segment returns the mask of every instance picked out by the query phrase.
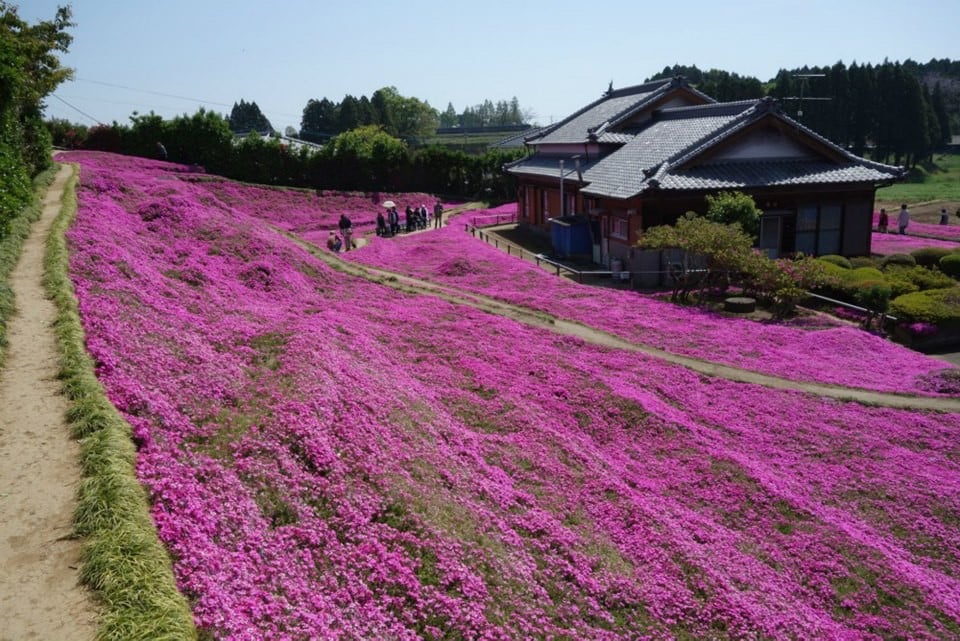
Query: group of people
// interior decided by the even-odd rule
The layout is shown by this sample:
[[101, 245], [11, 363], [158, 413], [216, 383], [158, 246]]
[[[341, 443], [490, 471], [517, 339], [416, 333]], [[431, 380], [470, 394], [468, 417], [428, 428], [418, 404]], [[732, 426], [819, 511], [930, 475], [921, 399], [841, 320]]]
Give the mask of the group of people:
[[[898, 232], [901, 236], [905, 234], [910, 221], [910, 213], [906, 204], [902, 204], [897, 219]], [[889, 217], [885, 209], [881, 208], [878, 219], [878, 231], [882, 233], [888, 233]], [[939, 225], [949, 225], [949, 215], [945, 207], [940, 209], [939, 216]], [[960, 218], [960, 208], [955, 214]]]
[[[897, 221], [899, 234], [905, 234], [910, 220], [910, 214], [906, 204], [902, 204]], [[889, 217], [885, 208], [881, 208], [878, 219], [878, 231], [881, 233], [887, 233], [889, 224]]]
[[[401, 232], [400, 218], [398, 209], [394, 206], [388, 208], [386, 214], [379, 212], [377, 218], [376, 235], [384, 237], [394, 236]], [[418, 207], [407, 206], [404, 213], [404, 220], [403, 229], [407, 232], [425, 229], [429, 226], [430, 213], [425, 205], [422, 204]], [[442, 228], [442, 221], [443, 207], [439, 200], [433, 207], [433, 228]]]
[[[346, 214], [341, 214], [338, 224], [339, 234], [331, 229], [327, 242], [327, 248], [333, 252], [347, 251], [357, 248], [352, 236], [352, 222]], [[386, 214], [382, 211], [378, 212], [376, 220], [376, 236], [389, 237], [401, 233], [400, 215], [395, 205], [386, 209]], [[430, 213], [426, 206], [422, 204], [418, 207], [407, 206], [404, 215], [404, 230], [408, 232], [425, 229], [429, 226]], [[441, 202], [437, 201], [433, 208], [433, 228], [442, 228], [443, 206]]]

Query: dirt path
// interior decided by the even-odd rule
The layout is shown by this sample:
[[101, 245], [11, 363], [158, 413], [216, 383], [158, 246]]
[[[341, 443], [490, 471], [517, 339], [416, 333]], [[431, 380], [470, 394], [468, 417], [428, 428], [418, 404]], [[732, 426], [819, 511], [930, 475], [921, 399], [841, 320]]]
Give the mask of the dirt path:
[[80, 478], [79, 445], [71, 439], [64, 419], [68, 400], [60, 393], [57, 375], [58, 352], [52, 327], [55, 316], [54, 304], [46, 298], [42, 283], [45, 242], [53, 221], [59, 213], [64, 186], [73, 171], [70, 166], [62, 166], [45, 199], [42, 217], [34, 226], [11, 278], [17, 309], [9, 324], [7, 362], [0, 375], [0, 641], [52, 640], [68, 641], [93, 639], [96, 633], [96, 611], [89, 592], [79, 584], [80, 541], [69, 539]]
[[706, 375], [778, 389], [799, 391], [840, 400], [850, 400], [870, 404], [896, 408], [960, 412], [960, 399], [955, 398], [902, 395], [816, 383], [791, 380], [668, 352], [660, 349], [631, 342], [601, 330], [576, 322], [558, 318], [484, 296], [401, 274], [354, 263], [316, 247], [292, 235], [285, 235], [341, 271], [408, 292], [434, 295], [454, 303], [466, 305], [559, 333], [574, 336], [593, 344], [641, 353], [683, 366]]

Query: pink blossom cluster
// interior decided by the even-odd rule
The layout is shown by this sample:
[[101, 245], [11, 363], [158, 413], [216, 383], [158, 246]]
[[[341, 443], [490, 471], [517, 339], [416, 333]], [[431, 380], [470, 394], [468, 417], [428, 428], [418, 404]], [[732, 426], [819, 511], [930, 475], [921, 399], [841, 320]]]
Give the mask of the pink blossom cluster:
[[375, 239], [361, 251], [350, 255], [350, 259], [367, 265], [419, 277], [578, 322], [632, 341], [675, 353], [791, 379], [864, 388], [878, 391], [928, 393], [920, 378], [946, 368], [944, 362], [907, 349], [849, 325], [837, 323], [821, 317], [820, 322], [782, 323], [730, 318], [708, 310], [678, 306], [660, 298], [631, 291], [600, 289], [556, 277], [553, 273], [473, 238], [457, 222], [462, 216], [440, 231], [396, 239]]
[[[408, 294], [333, 270], [253, 215], [211, 194], [208, 181], [186, 180], [167, 164], [98, 154], [74, 154], [82, 168], [77, 221], [69, 233], [71, 268], [90, 352], [106, 392], [130, 423], [138, 448], [137, 473], [149, 492], [159, 533], [171, 552], [176, 578], [205, 637], [225, 640], [308, 639], [949, 639], [960, 633], [960, 415], [882, 409], [724, 381], [630, 352], [601, 348], [426, 295]], [[454, 227], [393, 241], [399, 253], [388, 256], [412, 272], [424, 268], [484, 292], [515, 277], [527, 286], [506, 294], [540, 308], [559, 295], [584, 303], [610, 293], [565, 285], [508, 262]], [[648, 298], [610, 298], [593, 319], [630, 317]], [[729, 332], [741, 349], [777, 350], [770, 340]], [[696, 334], [718, 332], [709, 316], [686, 310]], [[610, 325], [611, 330], [658, 336], [665, 329], [636, 329], [631, 319]], [[859, 354], [868, 367], [872, 342]]]
[[912, 226], [905, 235], [894, 233], [885, 233], [873, 232], [871, 239], [871, 253], [880, 255], [901, 254], [908, 254], [918, 249], [929, 247], [943, 247], [960, 250], [960, 240], [950, 240], [912, 235]]

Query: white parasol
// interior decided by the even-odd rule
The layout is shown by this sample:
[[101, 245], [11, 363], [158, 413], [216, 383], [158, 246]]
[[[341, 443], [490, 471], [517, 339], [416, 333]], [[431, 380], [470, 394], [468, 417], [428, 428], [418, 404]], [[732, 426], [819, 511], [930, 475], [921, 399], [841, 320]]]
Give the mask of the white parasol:
[[387, 200], [382, 203], [382, 206], [386, 208], [393, 208], [395, 207], [395, 203], [391, 200]]

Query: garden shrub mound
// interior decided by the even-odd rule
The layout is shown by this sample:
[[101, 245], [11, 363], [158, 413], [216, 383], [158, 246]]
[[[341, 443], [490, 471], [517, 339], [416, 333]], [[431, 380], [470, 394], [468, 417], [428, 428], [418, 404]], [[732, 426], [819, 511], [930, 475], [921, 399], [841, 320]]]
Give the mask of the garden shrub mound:
[[941, 258], [959, 250], [947, 247], [926, 247], [910, 252], [915, 260], [917, 265], [930, 268], [939, 266], [939, 262]]
[[916, 323], [920, 322], [934, 325], [943, 330], [960, 330], [960, 288], [956, 287], [942, 289], [930, 290], [908, 294], [895, 298], [891, 303], [891, 313], [896, 316], [904, 323]]
[[845, 257], [837, 255], [824, 255], [817, 258], [821, 261], [828, 263], [847, 269], [851, 269], [852, 265], [849, 259]]
[[884, 257], [881, 262], [881, 268], [884, 269], [892, 265], [911, 267], [915, 266], [917, 263], [916, 259], [911, 254], [891, 254]]
[[942, 272], [956, 279], [960, 279], [960, 253], [952, 253], [942, 257], [939, 261], [939, 266]]
[[[176, 191], [196, 204], [179, 223], [143, 222], [134, 207], [85, 186], [98, 179], [142, 188], [163, 178], [139, 160], [84, 156], [77, 220], [68, 237], [80, 314], [100, 381], [133, 430], [137, 475], [149, 492], [158, 533], [169, 548], [178, 585], [191, 602], [201, 638], [521, 639], [826, 638], [956, 638], [960, 631], [960, 521], [959, 416], [885, 409], [714, 379], [634, 353], [598, 347], [428, 296], [414, 296], [337, 272], [259, 220], [237, 209], [205, 205], [202, 183], [178, 183]], [[598, 299], [597, 290], [577, 286], [561, 290], [529, 275], [531, 302]], [[683, 309], [668, 321], [691, 330], [687, 340], [717, 340], [717, 316]], [[644, 333], [632, 310], [647, 298], [605, 298], [602, 317], [627, 319], [612, 329]], [[492, 269], [485, 246], [448, 227], [429, 241], [457, 243], [473, 264]], [[738, 351], [775, 350], [763, 324], [725, 336]], [[869, 377], [884, 342], [866, 341], [848, 359], [854, 376]], [[243, 282], [250, 246], [271, 276], [269, 289]], [[887, 370], [936, 371], [921, 357], [909, 362], [888, 351]], [[164, 274], [185, 265], [204, 273], [200, 289]], [[831, 330], [809, 332], [778, 326], [786, 342], [807, 335], [828, 344]], [[499, 284], [524, 276], [520, 269], [497, 277]], [[479, 273], [455, 278], [480, 283]], [[436, 274], [437, 263], [417, 267]]]

